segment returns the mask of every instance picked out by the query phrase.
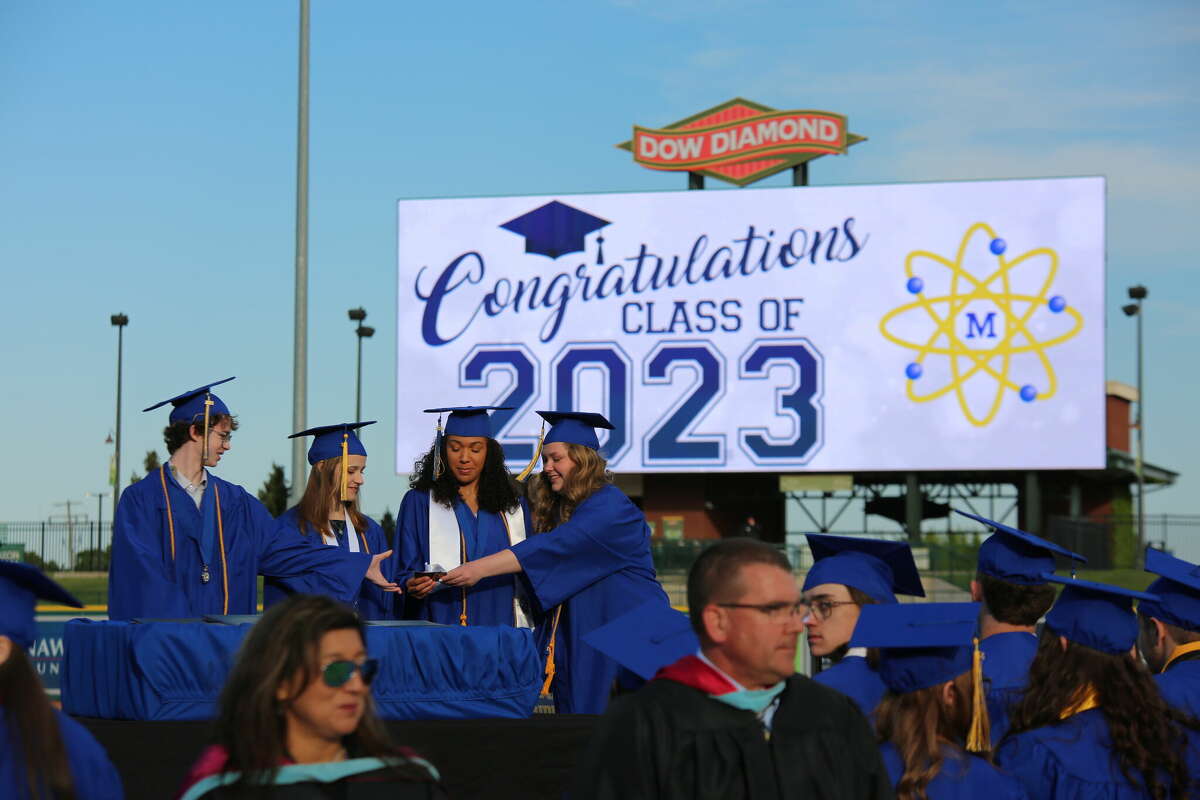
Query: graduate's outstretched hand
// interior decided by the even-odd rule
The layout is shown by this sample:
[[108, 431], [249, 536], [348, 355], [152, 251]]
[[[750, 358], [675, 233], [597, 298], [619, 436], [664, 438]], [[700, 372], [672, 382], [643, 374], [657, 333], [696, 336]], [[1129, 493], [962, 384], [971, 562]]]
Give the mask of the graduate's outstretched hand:
[[380, 564], [392, 554], [392, 550], [389, 550], [373, 556], [370, 564], [366, 572], [365, 577], [373, 583], [378, 586], [389, 592], [400, 593], [403, 591], [399, 585], [386, 579], [381, 570]]
[[461, 587], [470, 587], [475, 585], [478, 581], [487, 576], [476, 562], [468, 562], [450, 571], [440, 579], [442, 583], [450, 586]]

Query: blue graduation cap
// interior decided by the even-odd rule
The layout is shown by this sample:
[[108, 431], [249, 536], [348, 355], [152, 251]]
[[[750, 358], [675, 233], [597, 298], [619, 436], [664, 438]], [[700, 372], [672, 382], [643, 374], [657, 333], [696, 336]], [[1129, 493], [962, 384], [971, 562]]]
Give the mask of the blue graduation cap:
[[513, 407], [489, 406], [461, 406], [424, 409], [424, 413], [449, 414], [444, 428], [440, 428], [442, 434], [466, 437], [478, 437], [493, 438], [493, 433], [490, 421], [489, 411], [498, 410], [509, 410]]
[[995, 532], [981, 545], [978, 557], [978, 572], [1018, 585], [1040, 586], [1046, 584], [1045, 575], [1054, 572], [1055, 566], [1054, 556], [1058, 555], [1084, 563], [1086, 558], [1038, 536], [955, 508], [955, 512], [990, 527]]
[[1187, 630], [1200, 632], [1200, 567], [1148, 546], [1145, 552], [1145, 570], [1160, 576], [1147, 588], [1147, 592], [1158, 596], [1159, 600], [1143, 600], [1139, 605], [1139, 611], [1147, 616], [1156, 618], [1164, 622]]
[[688, 616], [666, 605], [660, 600], [652, 600], [641, 605], [583, 636], [584, 642], [608, 656], [646, 680], [652, 679], [658, 670], [673, 663], [683, 656], [695, 653], [700, 649], [699, 640], [692, 628]]
[[368, 421], [353, 423], [348, 422], [339, 424], [315, 427], [289, 435], [288, 439], [313, 435], [314, 439], [309, 449], [307, 457], [310, 465], [314, 465], [320, 461], [347, 455], [367, 456], [367, 451], [355, 431], [377, 421]]
[[925, 597], [922, 582], [909, 545], [905, 542], [819, 534], [805, 534], [815, 562], [805, 578], [804, 591], [821, 584], [835, 583], [855, 587], [880, 603], [897, 603], [895, 594]]
[[14, 562], [0, 561], [0, 634], [8, 637], [23, 648], [28, 649], [37, 637], [37, 628], [35, 620], [35, 606], [38, 598], [78, 608], [82, 607], [82, 603], [58, 584], [32, 565]]
[[849, 646], [881, 649], [879, 673], [885, 684], [895, 692], [906, 693], [941, 684], [971, 670], [980, 603], [912, 603], [863, 606]]
[[1046, 624], [1056, 633], [1075, 643], [1103, 652], [1116, 654], [1129, 651], [1135, 643], [1138, 631], [1136, 618], [1132, 612], [1132, 600], [1157, 601], [1162, 599], [1157, 595], [1084, 580], [1047, 575], [1046, 581], [1062, 584], [1064, 588], [1046, 617]]
[[583, 251], [586, 235], [610, 224], [610, 222], [555, 200], [536, 209], [500, 225], [503, 229], [511, 231], [526, 239], [525, 252], [539, 254], [555, 259], [565, 254]]
[[535, 412], [551, 426], [544, 439], [543, 444], [558, 442], [580, 444], [598, 451], [599, 441], [595, 428], [611, 430], [614, 426], [601, 414], [592, 412], [558, 411], [545, 410]]
[[231, 414], [227, 406], [215, 395], [211, 394], [211, 388], [231, 381], [236, 377], [230, 377], [225, 379], [208, 384], [160, 402], [143, 409], [143, 412], [149, 412], [170, 403], [174, 406], [169, 417], [170, 422], [192, 422], [205, 414], [205, 400], [212, 400], [208, 408], [209, 416], [221, 414], [227, 415]]

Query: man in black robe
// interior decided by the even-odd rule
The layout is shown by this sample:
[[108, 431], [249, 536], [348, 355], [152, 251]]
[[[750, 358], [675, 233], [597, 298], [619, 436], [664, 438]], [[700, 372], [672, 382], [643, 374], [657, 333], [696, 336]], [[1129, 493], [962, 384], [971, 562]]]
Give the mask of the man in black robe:
[[795, 647], [806, 609], [786, 558], [772, 546], [749, 539], [727, 539], [706, 550], [695, 563], [688, 578], [688, 599], [692, 624], [701, 642], [701, 650], [664, 668], [642, 690], [613, 702], [601, 720], [577, 768], [573, 800], [647, 798], [770, 800], [786, 798], [893, 798], [892, 787], [868, 722], [849, 698], [794, 672]]

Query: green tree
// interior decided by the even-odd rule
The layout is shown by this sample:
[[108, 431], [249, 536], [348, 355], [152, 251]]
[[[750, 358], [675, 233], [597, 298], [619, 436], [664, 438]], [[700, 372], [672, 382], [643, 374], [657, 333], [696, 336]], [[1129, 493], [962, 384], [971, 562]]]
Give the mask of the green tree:
[[389, 546], [394, 548], [395, 544], [395, 540], [396, 523], [395, 518], [389, 509], [385, 509], [385, 513], [380, 521], [380, 525], [384, 533]]
[[161, 464], [156, 450], [151, 450], [146, 453], [144, 461], [144, 471], [148, 474], [160, 468]]
[[257, 494], [258, 498], [272, 515], [277, 517], [287, 509], [290, 488], [286, 481], [283, 466], [273, 463], [267, 479]]
[[141, 480], [141, 476], [135, 471], [131, 473], [128, 485], [133, 485]]

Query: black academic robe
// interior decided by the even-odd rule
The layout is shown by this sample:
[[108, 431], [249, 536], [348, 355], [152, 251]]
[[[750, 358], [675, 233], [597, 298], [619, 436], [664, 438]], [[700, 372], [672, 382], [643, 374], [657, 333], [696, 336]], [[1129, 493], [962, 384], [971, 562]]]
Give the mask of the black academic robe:
[[813, 800], [881, 800], [894, 797], [892, 785], [868, 722], [850, 699], [799, 674], [789, 679], [773, 719], [770, 737], [766, 737], [756, 715], [710, 698], [705, 692], [670, 680], [656, 679], [635, 693], [615, 700], [599, 723], [578, 765], [571, 800], [628, 800], [632, 798], [669, 800], [772, 800], [790, 798]]

